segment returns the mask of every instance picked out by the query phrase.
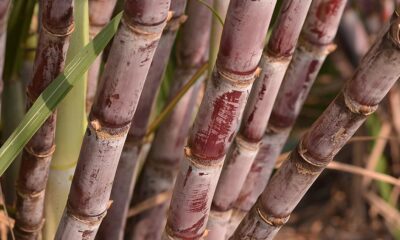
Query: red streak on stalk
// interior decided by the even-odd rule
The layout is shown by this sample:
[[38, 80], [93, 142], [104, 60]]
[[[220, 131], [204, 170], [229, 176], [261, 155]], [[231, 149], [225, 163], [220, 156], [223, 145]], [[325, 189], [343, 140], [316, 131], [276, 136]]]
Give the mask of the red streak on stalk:
[[195, 134], [189, 145], [192, 150], [192, 154], [209, 161], [214, 159], [218, 159], [224, 155], [226, 146], [225, 141], [227, 137], [230, 142], [232, 139], [230, 127], [236, 119], [238, 105], [242, 94], [242, 92], [236, 90], [225, 93], [216, 99], [213, 105], [214, 109], [211, 116], [211, 121], [207, 130], [202, 130], [196, 133]]

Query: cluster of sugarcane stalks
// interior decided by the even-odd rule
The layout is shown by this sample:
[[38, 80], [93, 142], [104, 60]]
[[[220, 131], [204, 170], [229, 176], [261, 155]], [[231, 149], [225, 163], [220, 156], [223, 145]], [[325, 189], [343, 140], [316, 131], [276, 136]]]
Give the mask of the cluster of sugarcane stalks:
[[[58, 222], [47, 223], [45, 217], [45, 197], [53, 193], [46, 190], [53, 154], [56, 149], [56, 111], [52, 112], [24, 146], [15, 191], [15, 209], [10, 215], [1, 191], [0, 231], [2, 240], [8, 236], [22, 240], [55, 239], [59, 240], [122, 239], [142, 240], [173, 239], [273, 239], [289, 220], [292, 213], [325, 168], [331, 168], [364, 176], [361, 194], [370, 205], [375, 205], [393, 229], [400, 229], [400, 214], [389, 215], [390, 209], [397, 209], [367, 190], [372, 178], [393, 184], [392, 203], [400, 193], [400, 180], [374, 171], [378, 163], [370, 160], [365, 169], [332, 162], [370, 115], [374, 115], [381, 102], [390, 108], [393, 124], [382, 125], [381, 133], [387, 138], [392, 128], [400, 132], [400, 114], [396, 107], [400, 100], [398, 86], [393, 87], [387, 103], [383, 100], [400, 76], [400, 5], [396, 8], [395, 1], [302, 0], [74, 0], [87, 1], [90, 39], [96, 42], [96, 37], [102, 33], [119, 9], [123, 11], [119, 26], [104, 54], [97, 50], [88, 72], [85, 101], [88, 122], [81, 145], [79, 157], [70, 161], [69, 171], [75, 167], [65, 207]], [[75, 31], [74, 7], [83, 5], [70, 0], [39, 0], [38, 10], [15, 3], [16, 9], [30, 11], [39, 21], [38, 40], [32, 76], [26, 87], [26, 106], [28, 110], [37, 102], [47, 97], [40, 95], [63, 75], [71, 34]], [[291, 135], [314, 83], [321, 74], [326, 58], [346, 81], [337, 95], [295, 143], [290, 146]], [[13, 5], [7, 0], [0, 0], [0, 73], [6, 56], [6, 22]], [[384, 155], [386, 141], [378, 141], [371, 155]], [[17, 64], [4, 74], [7, 78], [18, 79]], [[362, 162], [362, 152], [357, 144], [354, 148], [354, 161]], [[390, 145], [394, 156], [400, 157], [400, 152], [394, 150], [397, 142]], [[57, 226], [57, 228], [42, 234], [43, 227]], [[292, 151], [288, 154], [280, 155], [286, 145]], [[26, 40], [22, 32], [17, 36], [22, 43]], [[336, 49], [340, 49], [329, 60], [328, 55]], [[391, 219], [398, 219], [398, 224], [393, 224]], [[1, 129], [3, 134], [13, 130]]]

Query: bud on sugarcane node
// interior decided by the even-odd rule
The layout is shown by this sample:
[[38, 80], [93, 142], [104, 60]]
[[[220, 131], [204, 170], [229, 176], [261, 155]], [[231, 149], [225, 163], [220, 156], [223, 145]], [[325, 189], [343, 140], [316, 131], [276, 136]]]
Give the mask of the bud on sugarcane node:
[[[292, 55], [295, 49], [297, 41], [311, 2], [310, 0], [285, 0], [281, 7], [280, 12], [268, 43], [264, 50], [260, 64], [261, 70], [254, 85], [244, 112], [243, 119], [239, 132], [230, 148], [219, 180], [214, 198], [208, 226], [209, 233], [207, 239], [224, 239], [226, 234], [230, 235], [227, 224], [230, 218], [230, 213], [245, 181], [254, 160], [258, 152], [276, 96], [287, 68], [291, 60]], [[292, 18], [295, 14], [296, 19]], [[272, 10], [269, 14], [272, 16]]]
[[235, 204], [236, 209], [231, 220], [236, 226], [240, 222], [242, 217], [248, 212], [259, 196], [264, 189], [275, 166], [275, 162], [281, 151], [286, 141], [307, 96], [327, 55], [334, 50], [336, 46], [332, 42], [336, 34], [343, 11], [346, 4], [345, 0], [340, 1], [334, 0], [314, 0], [311, 4], [309, 12], [306, 19], [294, 54], [281, 86], [272, 110], [267, 129], [264, 135], [260, 149], [247, 177], [239, 196]]
[[223, 31], [217, 62], [207, 88], [188, 141], [187, 147], [185, 147], [185, 159], [181, 165], [176, 182], [172, 199], [166, 228], [163, 237], [167, 239], [179, 239], [183, 238], [198, 239], [202, 237], [204, 233], [212, 199], [225, 156], [228, 148], [233, 139], [243, 111], [255, 74], [256, 69], [262, 53], [263, 45], [269, 22], [269, 16], [265, 13], [275, 6], [275, 1], [257, 1], [231, 0]]
[[[52, 113], [42, 126], [32, 137], [23, 150], [20, 169], [17, 184], [16, 223], [15, 233], [17, 239], [38, 239], [40, 235], [44, 222], [44, 204], [45, 190], [49, 172], [50, 162], [55, 149], [55, 137], [56, 113]], [[73, 10], [73, 0], [49, 0], [47, 1], [40, 1], [41, 13], [41, 28], [35, 62], [33, 72], [33, 77], [27, 88], [27, 109], [31, 106], [47, 86], [63, 71], [65, 62], [66, 54], [69, 44], [69, 38], [74, 29]]]
[[400, 67], [399, 16], [397, 12], [393, 15], [388, 28], [387, 26], [376, 42], [368, 52], [357, 69], [352, 79], [348, 81], [340, 93], [302, 138], [297, 147], [272, 178], [256, 203], [241, 223], [231, 239], [272, 239], [289, 218], [290, 214], [319, 175], [363, 123], [367, 117], [376, 110], [380, 102], [400, 76]]
[[56, 234], [56, 239], [94, 239], [99, 226], [107, 211], [112, 185], [123, 146], [128, 131], [156, 48], [167, 18], [170, 2], [169, 0], [125, 0], [124, 14], [121, 20], [121, 24], [114, 39], [100, 85], [99, 91], [90, 113], [88, 127], [83, 140], [81, 151], [73, 179], [67, 205]]

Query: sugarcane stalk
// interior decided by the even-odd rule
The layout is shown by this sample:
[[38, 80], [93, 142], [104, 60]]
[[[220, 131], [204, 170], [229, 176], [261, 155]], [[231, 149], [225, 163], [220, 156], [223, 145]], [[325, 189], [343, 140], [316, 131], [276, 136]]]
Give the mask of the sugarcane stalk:
[[[138, 188], [134, 198], [135, 202], [140, 202], [166, 191], [172, 191], [174, 184], [179, 164], [183, 158], [183, 154], [182, 150], [185, 144], [198, 94], [200, 84], [197, 85], [187, 92], [167, 118], [162, 122], [157, 131], [138, 184]], [[190, 1], [187, 8], [188, 20], [184, 25], [182, 29], [181, 38], [177, 45], [177, 63], [169, 96], [169, 100], [172, 100], [180, 89], [186, 84], [197, 71], [208, 59], [208, 50], [210, 34], [211, 18], [212, 14], [204, 5], [196, 1]], [[156, 207], [142, 213], [134, 219], [135, 223], [133, 230], [132, 239], [161, 239], [162, 231], [165, 225], [165, 216], [170, 202], [166, 202]], [[207, 3], [211, 4], [213, 0], [208, 0]]]
[[368, 34], [365, 28], [363, 23], [355, 10], [349, 6], [347, 6], [343, 14], [338, 33], [340, 39], [345, 51], [349, 56], [351, 63], [355, 66], [357, 66], [365, 53], [368, 51], [370, 44]]
[[283, 81], [275, 102], [272, 111], [265, 134], [262, 141], [259, 152], [255, 159], [237, 200], [235, 206], [237, 212], [232, 215], [231, 224], [236, 227], [245, 213], [249, 211], [265, 187], [274, 168], [276, 160], [280, 153], [299, 114], [303, 104], [316, 77], [326, 57], [335, 47], [332, 42], [336, 34], [343, 11], [346, 4], [346, 0], [317, 0], [312, 2], [309, 13], [305, 21], [298, 45]]
[[[11, 8], [10, 0], [4, 0], [0, 2], [0, 71], [1, 77], [3, 74], [4, 64], [5, 52], [6, 48], [7, 28], [7, 24], [9, 12]], [[14, 189], [16, 177], [18, 170], [18, 164], [13, 164], [13, 166], [7, 171], [3, 177], [2, 181], [2, 185], [5, 189], [4, 194], [6, 204], [7, 203], [13, 203], [14, 199], [15, 189]], [[1, 78], [0, 83], [0, 100], [1, 100], [3, 93], [3, 78]], [[0, 101], [0, 108], [2, 104]]]
[[[7, 32], [7, 26], [8, 14], [10, 7], [10, 0], [3, 0], [1, 1], [0, 2], [0, 72], [2, 75], [4, 66], [5, 51], [5, 48]], [[3, 81], [0, 81], [0, 97], [3, 89]]]
[[[109, 22], [116, 4], [117, 0], [89, 0], [89, 21], [90, 25], [89, 30], [90, 39], [92, 39], [102, 30], [105, 25]], [[100, 68], [101, 64], [102, 54], [100, 54], [93, 63], [88, 72], [87, 88], [86, 97], [86, 109], [89, 113], [94, 100], [97, 90]]]
[[126, 0], [124, 7], [124, 13], [119, 30], [114, 38], [100, 85], [99, 91], [90, 113], [88, 127], [84, 137], [80, 155], [73, 179], [67, 204], [56, 235], [56, 239], [94, 239], [100, 224], [107, 211], [112, 185], [116, 172], [118, 163], [127, 134], [156, 48], [166, 21], [170, 4], [170, 0]]
[[233, 139], [244, 109], [245, 104], [255, 77], [257, 66], [262, 54], [263, 44], [274, 7], [276, 1], [254, 1], [232, 0], [229, 6], [221, 40], [220, 48], [212, 76], [207, 85], [205, 95], [201, 104], [186, 146], [184, 150], [185, 159], [180, 166], [173, 194], [166, 228], [163, 235], [164, 239], [198, 239], [203, 236], [208, 218], [211, 202], [226, 153]]
[[[1, 141], [4, 143], [14, 130], [22, 119], [25, 113], [25, 93], [24, 88], [27, 82], [31, 80], [31, 75], [25, 76], [23, 73], [24, 66], [19, 66], [28, 60], [30, 73], [32, 72], [34, 59], [34, 54], [24, 54], [27, 52], [24, 47], [32, 46], [29, 37], [28, 37], [30, 30], [37, 31], [29, 28], [33, 26], [31, 19], [35, 19], [34, 10], [35, 2], [31, 1], [25, 4], [25, 2], [16, 0], [10, 4], [6, 25], [4, 26], [7, 33], [3, 36], [6, 37], [5, 44], [5, 48], [4, 65], [2, 74], [1, 103], [1, 124], [2, 128], [1, 135]], [[16, 198], [16, 184], [20, 167], [21, 155], [19, 155], [13, 162], [2, 177], [1, 181], [3, 185], [6, 204], [14, 205]], [[33, 45], [37, 47], [37, 35], [32, 38], [35, 39]], [[23, 19], [17, 17], [21, 15], [25, 15]]]
[[[220, 43], [223, 27], [216, 16], [213, 16], [212, 20], [211, 33], [210, 45], [209, 64], [209, 77], [211, 77], [212, 73], [219, 49]], [[230, 0], [214, 0], [213, 3], [213, 7], [215, 10], [219, 15], [222, 20], [225, 20]]]
[[[53, 113], [31, 139], [25, 147], [22, 156], [21, 164], [17, 186], [17, 201], [16, 224], [15, 231], [17, 239], [38, 239], [44, 222], [44, 203], [45, 189], [48, 177], [50, 163], [55, 147], [55, 127], [56, 113]], [[41, 93], [57, 76], [64, 68], [66, 54], [69, 44], [69, 37], [73, 30], [73, 0], [49, 0], [40, 2], [41, 12], [41, 29], [39, 37], [39, 43], [34, 66], [33, 77], [27, 88], [27, 107], [29, 108]]]
[[257, 239], [272, 239], [281, 227], [288, 219], [290, 214], [312, 184], [323, 170], [353, 135], [366, 119], [371, 114], [377, 109], [378, 105], [400, 76], [400, 15], [396, 12], [393, 16], [389, 25], [365, 56], [352, 78], [345, 85], [341, 92], [312, 126], [308, 132], [303, 136], [298, 145], [271, 180], [257, 202], [243, 220], [232, 239], [242, 239], [246, 238]]
[[225, 239], [225, 235], [231, 235], [227, 231], [232, 208], [246, 179], [246, 177], [255, 158], [262, 140], [273, 105], [283, 78], [296, 46], [297, 41], [311, 2], [310, 0], [286, 0], [281, 7], [280, 13], [277, 19], [277, 24], [274, 28], [269, 42], [265, 48], [259, 66], [262, 70], [254, 85], [244, 112], [242, 123], [239, 131], [228, 153], [217, 187], [213, 200], [208, 227], [209, 233], [206, 239]]
[[149, 70], [142, 93], [140, 97], [136, 112], [133, 117], [132, 124], [128, 134], [118, 166], [111, 193], [111, 198], [113, 201], [113, 207], [108, 212], [107, 216], [101, 225], [97, 239], [108, 239], [112, 238], [123, 239], [127, 217], [134, 187], [136, 183], [135, 170], [137, 166], [139, 157], [142, 155], [142, 149], [146, 133], [147, 127], [160, 84], [164, 74], [179, 27], [186, 19], [184, 13], [186, 5], [186, 0], [171, 0], [170, 15], [166, 26], [164, 29]]
[[[44, 226], [42, 239], [47, 240], [53, 240], [67, 200], [72, 178], [79, 155], [82, 141], [87, 125], [87, 116], [85, 107], [86, 95], [87, 73], [84, 73], [80, 78], [75, 85], [57, 108], [57, 115], [55, 143], [57, 147], [54, 154], [50, 167], [48, 183], [46, 187], [45, 208], [45, 214], [46, 222]], [[70, 44], [66, 58], [67, 66], [77, 54], [81, 52], [83, 47], [89, 42], [89, 33], [88, 0], [74, 0], [74, 14], [75, 28], [70, 40]]]

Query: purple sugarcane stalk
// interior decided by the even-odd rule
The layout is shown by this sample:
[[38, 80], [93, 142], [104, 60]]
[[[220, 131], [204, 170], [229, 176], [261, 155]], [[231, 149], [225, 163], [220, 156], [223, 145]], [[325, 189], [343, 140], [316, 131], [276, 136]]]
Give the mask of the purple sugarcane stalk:
[[[90, 26], [89, 31], [90, 39], [93, 39], [103, 28], [109, 21], [112, 15], [114, 8], [116, 4], [117, 0], [89, 0], [89, 22]], [[102, 56], [102, 54], [100, 54], [93, 63], [89, 69], [88, 74], [87, 86], [86, 107], [86, 111], [89, 112], [94, 101], [97, 89], [99, 75]]]
[[262, 70], [254, 85], [244, 112], [242, 123], [239, 131], [228, 153], [217, 187], [213, 200], [210, 216], [207, 229], [210, 230], [206, 239], [225, 239], [225, 235], [231, 235], [227, 231], [232, 209], [235, 202], [245, 181], [252, 164], [256, 156], [272, 110], [273, 105], [283, 78], [292, 57], [303, 24], [312, 0], [285, 0], [281, 8], [280, 13], [277, 19], [277, 24], [274, 28], [268, 44], [265, 48], [259, 65]]
[[231, 239], [272, 239], [280, 229], [287, 221], [291, 213], [307, 191], [320, 174], [368, 117], [377, 109], [378, 105], [400, 76], [400, 16], [396, 12], [392, 18], [389, 26], [381, 35], [363, 59], [351, 79], [345, 85], [341, 92], [311, 127], [309, 131], [303, 136], [297, 147], [283, 164], [268, 184], [257, 202], [243, 220]]
[[[15, 231], [17, 239], [38, 239], [40, 235], [44, 222], [44, 206], [45, 190], [49, 172], [50, 162], [55, 149], [55, 137], [56, 113], [53, 113], [35, 134], [27, 144], [23, 150], [21, 163], [17, 185], [17, 201], [16, 224]], [[41, 14], [41, 27], [32, 80], [27, 87], [27, 109], [31, 106], [46, 87], [62, 72], [64, 67], [66, 54], [69, 44], [69, 38], [74, 28], [73, 15], [73, 0], [44, 0], [40, 2]]]
[[[3, 74], [4, 61], [5, 55], [5, 49], [7, 30], [7, 24], [11, 0], [1, 0], [0, 3], [0, 73]], [[0, 97], [3, 91], [3, 82], [1, 79], [0, 84]]]
[[146, 133], [148, 123], [151, 113], [152, 107], [156, 99], [158, 89], [164, 74], [176, 36], [179, 26], [183, 23], [186, 18], [184, 14], [186, 4], [186, 0], [172, 0], [170, 8], [172, 15], [164, 29], [151, 64], [136, 111], [133, 118], [131, 127], [128, 134], [118, 166], [111, 193], [111, 199], [113, 203], [100, 227], [97, 239], [123, 239], [130, 204], [134, 187], [136, 183], [134, 174], [142, 148]]
[[277, 157], [279, 156], [313, 83], [326, 57], [335, 47], [332, 42], [336, 34], [343, 11], [346, 4], [346, 0], [314, 0], [311, 5], [310, 10], [303, 27], [299, 42], [281, 86], [272, 111], [268, 124], [267, 130], [263, 138], [261, 147], [247, 177], [240, 194], [235, 204], [236, 212], [232, 214], [232, 224], [237, 226], [241, 219], [251, 208], [265, 187], [274, 168]]
[[[194, 88], [189, 91], [179, 102], [172, 112], [162, 123], [156, 133], [148, 156], [138, 184], [138, 188], [134, 198], [135, 202], [140, 202], [164, 192], [168, 191], [172, 191], [179, 165], [184, 156], [182, 150], [186, 142], [186, 139], [192, 119], [200, 85], [198, 83]], [[186, 23], [183, 25], [181, 38], [177, 44], [177, 65], [175, 70], [169, 98], [171, 100], [175, 97], [177, 93], [191, 78], [195, 73], [208, 59], [208, 48], [210, 36], [211, 19], [212, 15], [209, 9], [197, 1], [189, 1], [187, 11], [189, 17]], [[143, 239], [160, 239], [165, 223], [166, 212], [170, 203], [166, 202], [141, 214], [134, 219], [134, 225], [132, 239], [138, 240]], [[208, 0], [207, 3], [212, 5], [212, 0]]]
[[107, 212], [112, 185], [123, 146], [155, 51], [163, 29], [165, 25], [170, 5], [170, 0], [125, 0], [124, 13], [120, 27], [114, 39], [102, 78], [100, 88], [89, 117], [88, 127], [84, 137], [80, 155], [73, 179], [67, 204], [56, 235], [56, 239], [94, 239], [100, 224]]
[[338, 38], [340, 39], [346, 53], [349, 54], [349, 58], [352, 64], [356, 67], [364, 55], [368, 50], [370, 45], [369, 38], [368, 34], [363, 23], [358, 15], [358, 13], [352, 8], [348, 5], [343, 14], [338, 33]]
[[258, 1], [232, 0], [230, 3], [224, 27], [219, 51], [215, 67], [212, 76], [207, 85], [206, 91], [192, 129], [189, 135], [188, 143], [184, 150], [185, 158], [180, 167], [174, 189], [166, 228], [163, 235], [163, 239], [200, 239], [204, 233], [212, 200], [226, 153], [233, 139], [240, 121], [255, 75], [259, 60], [262, 54], [263, 44], [271, 16], [265, 13], [271, 13], [275, 5], [275, 0]]

